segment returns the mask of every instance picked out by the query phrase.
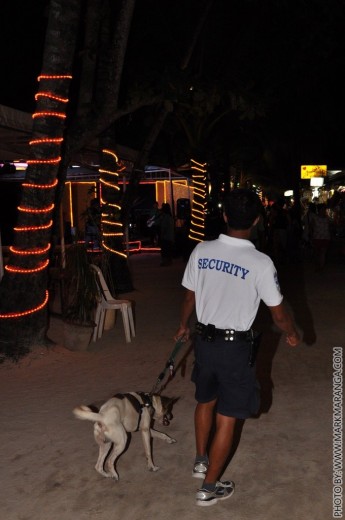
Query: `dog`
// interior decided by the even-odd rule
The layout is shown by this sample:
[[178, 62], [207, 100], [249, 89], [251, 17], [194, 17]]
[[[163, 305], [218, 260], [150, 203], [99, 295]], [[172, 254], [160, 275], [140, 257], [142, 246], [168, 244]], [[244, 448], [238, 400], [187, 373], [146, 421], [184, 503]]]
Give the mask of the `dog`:
[[116, 460], [125, 450], [128, 440], [128, 432], [141, 431], [147, 463], [148, 471], [156, 471], [160, 468], [153, 463], [151, 439], [158, 438], [170, 444], [177, 442], [172, 437], [151, 427], [154, 419], [165, 425], [169, 425], [172, 418], [172, 406], [178, 399], [170, 398], [156, 394], [151, 394], [140, 392], [131, 392], [124, 394], [117, 394], [108, 400], [100, 407], [93, 405], [88, 406], [82, 405], [73, 410], [75, 417], [82, 420], [88, 420], [94, 422], [94, 438], [99, 447], [99, 454], [95, 468], [102, 476], [119, 480], [119, 476], [115, 468]]

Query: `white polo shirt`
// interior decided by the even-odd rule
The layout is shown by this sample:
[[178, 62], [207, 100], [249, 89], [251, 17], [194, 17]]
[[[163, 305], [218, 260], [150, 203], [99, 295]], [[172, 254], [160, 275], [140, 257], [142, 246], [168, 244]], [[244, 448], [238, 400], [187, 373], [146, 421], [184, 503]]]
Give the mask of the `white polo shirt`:
[[245, 331], [250, 329], [255, 318], [261, 300], [268, 306], [278, 306], [282, 301], [283, 297], [281, 293], [275, 267], [271, 259], [263, 253], [256, 250], [255, 246], [249, 240], [234, 238], [221, 233], [218, 239], [201, 243], [196, 246], [190, 257], [183, 276], [182, 285], [186, 288], [195, 292], [196, 304], [196, 313], [198, 321], [206, 325], [213, 324], [217, 328], [224, 329], [231, 328], [238, 331]]

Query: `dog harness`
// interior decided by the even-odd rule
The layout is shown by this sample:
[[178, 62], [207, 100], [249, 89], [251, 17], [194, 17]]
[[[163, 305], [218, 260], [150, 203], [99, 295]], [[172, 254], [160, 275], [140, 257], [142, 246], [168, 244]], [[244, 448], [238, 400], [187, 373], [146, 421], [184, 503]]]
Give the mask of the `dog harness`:
[[153, 409], [152, 398], [151, 400], [150, 394], [142, 392], [136, 392], [142, 400], [142, 402], [136, 397], [132, 393], [121, 394], [117, 394], [113, 396], [121, 400], [126, 398], [131, 404], [134, 408], [138, 415], [138, 422], [137, 427], [135, 431], [139, 430], [142, 417], [142, 413], [144, 408], [149, 408]]

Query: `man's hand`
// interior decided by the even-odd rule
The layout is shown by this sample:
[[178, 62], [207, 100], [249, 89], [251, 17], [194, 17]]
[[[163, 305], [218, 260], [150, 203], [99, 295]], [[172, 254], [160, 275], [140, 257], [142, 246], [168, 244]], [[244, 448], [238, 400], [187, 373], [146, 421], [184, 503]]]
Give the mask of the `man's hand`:
[[174, 340], [176, 341], [180, 340], [184, 342], [188, 341], [190, 336], [190, 330], [188, 325], [189, 319], [195, 307], [195, 294], [193, 291], [186, 289], [185, 296], [182, 304], [181, 319], [179, 328], [174, 336]]
[[301, 339], [298, 333], [294, 334], [286, 335], [286, 341], [290, 346], [294, 347], [298, 346], [298, 345], [301, 341]]
[[286, 333], [286, 340], [287, 344], [293, 347], [297, 346], [301, 342], [300, 336], [297, 330], [291, 315], [290, 314], [282, 302], [279, 306], [269, 307], [274, 322], [280, 329], [282, 331]]
[[174, 337], [174, 339], [176, 342], [180, 340], [183, 342], [185, 342], [189, 340], [190, 335], [190, 331], [189, 327], [181, 326], [180, 326], [176, 333]]

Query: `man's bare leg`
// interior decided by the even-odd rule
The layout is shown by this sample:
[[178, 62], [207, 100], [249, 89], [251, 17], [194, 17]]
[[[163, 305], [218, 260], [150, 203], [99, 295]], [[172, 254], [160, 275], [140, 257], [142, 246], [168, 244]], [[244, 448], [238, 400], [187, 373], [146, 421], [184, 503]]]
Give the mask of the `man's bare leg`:
[[213, 419], [214, 407], [216, 403], [216, 399], [207, 403], [198, 403], [195, 410], [195, 414], [194, 418], [195, 424], [196, 451], [198, 456], [207, 456], [207, 452], [206, 452], [209, 439], [210, 432], [213, 424]]
[[[209, 456], [209, 464], [204, 483], [215, 483], [219, 478], [230, 452], [232, 444], [236, 418], [229, 417], [216, 413], [216, 430], [211, 445]], [[206, 452], [214, 417], [214, 408], [216, 400], [206, 403], [198, 403], [195, 410], [195, 425], [196, 451], [198, 456], [207, 456]]]

